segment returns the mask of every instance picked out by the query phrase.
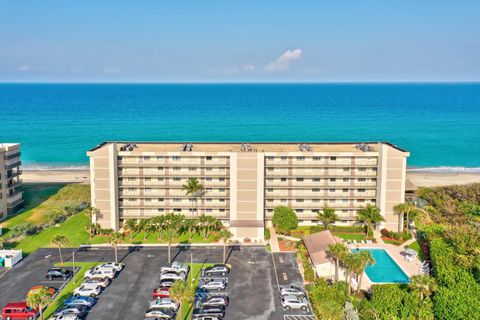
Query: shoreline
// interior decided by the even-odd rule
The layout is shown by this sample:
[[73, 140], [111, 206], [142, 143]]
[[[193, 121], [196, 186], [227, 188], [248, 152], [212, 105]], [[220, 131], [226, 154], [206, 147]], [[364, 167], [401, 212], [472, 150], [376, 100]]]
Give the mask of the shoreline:
[[[407, 180], [418, 187], [422, 186], [429, 187], [448, 185], [474, 183], [480, 183], [480, 172], [439, 172], [417, 171], [411, 171], [407, 169]], [[22, 179], [24, 183], [90, 183], [90, 174], [89, 170], [55, 169], [45, 169], [39, 170], [23, 169]]]

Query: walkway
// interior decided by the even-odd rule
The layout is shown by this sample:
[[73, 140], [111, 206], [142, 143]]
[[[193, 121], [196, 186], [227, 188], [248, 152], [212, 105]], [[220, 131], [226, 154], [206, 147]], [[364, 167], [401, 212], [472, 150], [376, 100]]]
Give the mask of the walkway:
[[271, 249], [272, 253], [280, 252], [280, 249], [278, 241], [276, 232], [274, 228], [269, 228], [271, 237], [270, 238], [269, 242], [270, 242]]

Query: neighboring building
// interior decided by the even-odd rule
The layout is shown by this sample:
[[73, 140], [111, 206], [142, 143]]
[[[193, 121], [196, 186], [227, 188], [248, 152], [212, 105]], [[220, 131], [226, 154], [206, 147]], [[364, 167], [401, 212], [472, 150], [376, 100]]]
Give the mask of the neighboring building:
[[[327, 278], [331, 278], [335, 273], [335, 260], [329, 256], [327, 252], [330, 245], [334, 245], [337, 243], [343, 243], [342, 239], [334, 236], [332, 234], [329, 230], [325, 230], [317, 233], [304, 236], [303, 240], [311, 261], [317, 275], [321, 277]], [[339, 273], [345, 279], [344, 269]]]
[[9, 215], [13, 214], [23, 208], [23, 203], [22, 192], [18, 191], [17, 188], [22, 182], [20, 178], [21, 174], [20, 165], [21, 167], [20, 154], [20, 144], [0, 143], [0, 220], [5, 219]]
[[123, 221], [130, 218], [142, 219], [172, 211], [190, 216], [194, 214], [192, 202], [180, 188], [189, 177], [196, 177], [205, 187], [205, 193], [198, 201], [199, 214], [213, 215], [229, 226], [237, 239], [249, 238], [253, 240], [263, 239], [264, 225], [272, 220], [274, 207], [281, 205], [289, 206], [296, 211], [301, 224], [318, 223], [317, 213], [325, 207], [334, 207], [340, 219], [339, 224], [350, 225], [356, 222], [356, 212], [370, 203], [379, 207], [386, 221], [380, 227], [399, 231], [399, 217], [393, 213], [393, 206], [404, 201], [407, 152], [391, 144], [381, 142], [351, 143], [201, 143], [106, 142], [87, 152], [90, 158], [92, 205], [101, 211], [96, 220], [104, 228], [120, 229]]

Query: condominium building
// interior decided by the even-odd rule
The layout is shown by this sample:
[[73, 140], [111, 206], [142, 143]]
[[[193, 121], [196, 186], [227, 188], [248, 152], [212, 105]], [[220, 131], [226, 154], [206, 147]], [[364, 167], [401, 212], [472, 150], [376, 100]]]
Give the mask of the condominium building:
[[[103, 227], [118, 230], [126, 219], [142, 219], [170, 212], [182, 213], [188, 217], [198, 213], [215, 216], [231, 229], [236, 239], [262, 240], [265, 224], [270, 224], [275, 206], [288, 206], [295, 210], [301, 224], [318, 223], [318, 213], [325, 207], [334, 208], [339, 218], [338, 224], [349, 225], [356, 223], [356, 212], [368, 204], [377, 205], [385, 219], [381, 227], [397, 231], [399, 227], [399, 217], [393, 213], [393, 206], [404, 201], [407, 151], [385, 142], [350, 143], [196, 143], [106, 142], [87, 152], [90, 160], [92, 203], [100, 212], [97, 216], [97, 222]], [[204, 185], [204, 193], [198, 196], [196, 201], [181, 188], [191, 176]]]
[[17, 188], [22, 182], [20, 178], [21, 174], [20, 165], [21, 167], [20, 154], [20, 144], [0, 143], [0, 220], [5, 219], [8, 215], [13, 214], [23, 208], [23, 203], [22, 192], [18, 191]]

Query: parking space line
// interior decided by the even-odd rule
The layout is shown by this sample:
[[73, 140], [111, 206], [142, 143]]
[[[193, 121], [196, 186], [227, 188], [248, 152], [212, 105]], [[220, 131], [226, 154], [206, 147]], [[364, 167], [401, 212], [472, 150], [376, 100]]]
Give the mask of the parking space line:
[[274, 257], [274, 253], [272, 251], [271, 253], [274, 269], [277, 284], [277, 288], [279, 288], [280, 287], [279, 282], [277, 271], [276, 265]]

